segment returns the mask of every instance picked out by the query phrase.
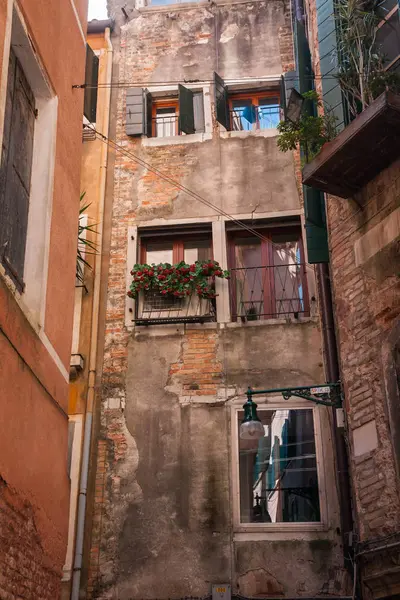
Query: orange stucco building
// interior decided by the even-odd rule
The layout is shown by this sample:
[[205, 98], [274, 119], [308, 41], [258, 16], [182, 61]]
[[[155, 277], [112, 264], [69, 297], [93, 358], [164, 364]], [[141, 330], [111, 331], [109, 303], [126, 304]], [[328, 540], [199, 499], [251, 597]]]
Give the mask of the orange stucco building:
[[0, 139], [3, 143], [0, 170], [0, 596], [11, 600], [22, 597], [34, 600], [55, 600], [59, 597], [61, 578], [67, 543], [69, 494], [70, 484], [68, 470], [68, 388], [73, 316], [82, 139], [83, 90], [72, 87], [84, 82], [85, 72], [87, 0], [0, 0]]

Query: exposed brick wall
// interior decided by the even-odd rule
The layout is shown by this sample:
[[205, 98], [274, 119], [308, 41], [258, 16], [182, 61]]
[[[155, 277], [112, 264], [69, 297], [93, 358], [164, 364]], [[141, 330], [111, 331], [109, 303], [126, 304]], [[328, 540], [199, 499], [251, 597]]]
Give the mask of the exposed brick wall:
[[178, 362], [171, 364], [169, 374], [172, 382], [176, 383], [179, 382], [182, 386], [181, 396], [201, 395], [208, 396], [216, 396], [219, 387], [223, 380], [222, 364], [217, 357], [217, 351], [219, 336], [216, 331], [206, 331], [188, 330], [186, 336], [186, 338], [183, 344], [181, 355]]
[[353, 483], [356, 495], [358, 522], [361, 541], [396, 531], [400, 526], [400, 509], [392, 445], [388, 422], [382, 355], [382, 345], [400, 316], [400, 279], [394, 275], [379, 282], [362, 266], [357, 267], [355, 263], [354, 244], [363, 234], [385, 218], [400, 202], [400, 163], [396, 162], [367, 185], [358, 199], [359, 206], [355, 201], [329, 197], [327, 202], [334, 294], [342, 376], [345, 392], [349, 428], [351, 432], [371, 421], [375, 421], [378, 434], [378, 448], [372, 452], [351, 458]]
[[0, 600], [56, 600], [60, 595], [61, 573], [55, 567], [50, 557], [45, 554], [35, 523], [35, 512], [34, 507], [14, 490], [10, 489], [6, 482], [0, 476]]

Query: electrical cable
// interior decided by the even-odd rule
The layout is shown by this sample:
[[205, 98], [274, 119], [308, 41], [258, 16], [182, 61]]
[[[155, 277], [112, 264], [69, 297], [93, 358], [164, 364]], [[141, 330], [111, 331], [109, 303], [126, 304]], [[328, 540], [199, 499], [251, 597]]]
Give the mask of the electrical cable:
[[[276, 244], [243, 222], [237, 219], [201, 196], [157, 169], [143, 159], [122, 147], [121, 145], [105, 136], [89, 125], [86, 125], [87, 128], [94, 132], [99, 139], [118, 152], [129, 158], [141, 166], [152, 172], [174, 187], [182, 191], [188, 195], [204, 204], [221, 215], [229, 219], [239, 226], [258, 238], [263, 241], [266, 241], [275, 245]], [[314, 270], [312, 266], [305, 263], [306, 268]]]
[[[100, 83], [96, 85], [87, 83], [81, 84], [76, 84], [71, 87], [74, 89], [93, 89], [116, 88], [116, 89], [149, 87], [153, 86], [164, 87], [181, 84], [213, 84], [215, 80], [205, 79], [183, 79], [158, 82], [160, 81], [126, 82], [119, 82], [107, 84]], [[280, 75], [278, 77], [269, 81], [260, 79], [235, 79], [233, 84], [247, 84], [262, 83], [266, 85], [271, 84], [279, 79]], [[305, 76], [301, 78], [313, 80], [318, 79], [337, 79], [337, 75], [316, 75], [312, 76]], [[300, 81], [300, 77], [293, 77], [290, 81]]]

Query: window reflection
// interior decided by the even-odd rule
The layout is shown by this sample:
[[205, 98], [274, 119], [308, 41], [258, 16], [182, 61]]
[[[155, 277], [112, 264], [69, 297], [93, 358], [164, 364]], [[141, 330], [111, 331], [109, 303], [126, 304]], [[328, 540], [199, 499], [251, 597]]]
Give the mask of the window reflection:
[[[259, 416], [264, 426], [265, 436], [259, 440], [246, 440], [239, 438], [240, 511], [240, 521], [244, 523], [320, 522], [320, 514], [313, 413], [311, 409], [280, 410], [259, 410]], [[243, 415], [241, 411], [238, 415], [238, 431]]]

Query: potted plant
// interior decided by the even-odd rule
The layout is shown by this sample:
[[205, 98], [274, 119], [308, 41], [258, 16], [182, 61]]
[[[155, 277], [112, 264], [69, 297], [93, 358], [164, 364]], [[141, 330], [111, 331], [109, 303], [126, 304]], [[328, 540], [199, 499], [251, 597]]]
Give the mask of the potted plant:
[[132, 298], [137, 298], [140, 292], [146, 292], [151, 290], [155, 290], [163, 296], [173, 296], [177, 298], [184, 298], [193, 294], [197, 294], [200, 298], [207, 299], [212, 299], [216, 297], [216, 294], [214, 286], [215, 278], [229, 279], [229, 272], [222, 269], [217, 261], [211, 260], [197, 261], [191, 265], [183, 261], [173, 265], [168, 263], [152, 264], [135, 264], [131, 272], [132, 281], [127, 295]]

